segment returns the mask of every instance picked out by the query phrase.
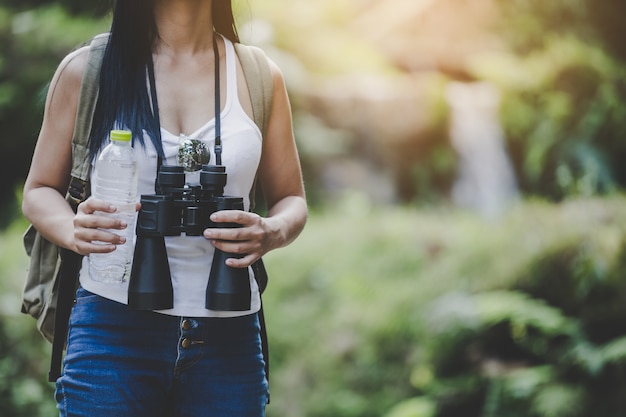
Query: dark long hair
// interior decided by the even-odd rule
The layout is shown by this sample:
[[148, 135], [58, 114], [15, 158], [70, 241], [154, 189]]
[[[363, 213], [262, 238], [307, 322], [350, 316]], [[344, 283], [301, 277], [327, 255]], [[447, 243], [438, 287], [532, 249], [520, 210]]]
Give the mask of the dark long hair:
[[[147, 82], [147, 70], [153, 66], [152, 52], [159, 36], [154, 15], [154, 0], [117, 0], [114, 5], [111, 32], [100, 72], [99, 89], [89, 141], [90, 156], [94, 159], [112, 129], [123, 127], [132, 131], [134, 139], [144, 146], [143, 129], [147, 132], [159, 155], [164, 158], [158, 116], [153, 114], [150, 94]], [[239, 42], [233, 14], [231, 0], [213, 0], [213, 12], [214, 30], [233, 42]]]

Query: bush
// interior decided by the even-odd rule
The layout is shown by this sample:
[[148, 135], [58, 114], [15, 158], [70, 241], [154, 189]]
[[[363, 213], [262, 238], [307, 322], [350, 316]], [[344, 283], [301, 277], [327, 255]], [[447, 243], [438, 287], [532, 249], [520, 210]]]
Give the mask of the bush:
[[50, 347], [36, 330], [34, 320], [27, 316], [20, 314], [20, 297], [25, 273], [26, 257], [21, 240], [21, 235], [26, 227], [24, 221], [17, 221], [2, 236], [0, 243], [0, 387], [0, 415], [16, 417], [37, 416], [48, 416], [57, 414], [53, 397], [54, 386], [46, 381], [50, 354]]
[[[356, 194], [325, 212], [314, 212], [302, 236], [290, 246], [265, 256], [271, 281], [264, 299], [270, 341], [272, 402], [267, 410], [268, 416], [313, 417], [353, 417], [538, 416], [614, 415], [626, 406], [623, 402], [626, 331], [623, 326], [624, 292], [621, 284], [625, 261], [626, 197], [570, 200], [560, 205], [530, 200], [513, 207], [501, 219], [484, 220], [470, 213], [444, 207], [419, 210], [400, 208], [383, 210], [371, 207]], [[49, 356], [49, 345], [36, 333], [34, 320], [18, 313], [25, 260], [20, 241], [23, 223], [3, 235], [0, 283], [3, 296], [1, 315], [0, 395], [4, 398], [2, 414], [16, 417], [53, 415], [52, 385], [45, 382]]]
[[597, 193], [606, 194], [626, 185], [626, 173], [621, 162], [626, 156], [626, 149], [622, 139], [626, 133], [625, 83], [626, 73], [625, 67], [600, 48], [572, 36], [557, 36], [553, 34], [544, 36], [542, 48], [525, 55], [499, 54], [477, 63], [475, 69], [477, 74], [497, 84], [503, 92], [502, 121], [521, 187], [524, 192], [560, 200], [568, 196], [590, 196]]
[[7, 222], [19, 216], [19, 209], [16, 210], [15, 190], [20, 189], [26, 177], [41, 122], [47, 88], [55, 69], [67, 53], [96, 34], [107, 30], [107, 19], [77, 18], [69, 14], [60, 5], [49, 5], [32, 10], [22, 11], [18, 13], [3, 4], [0, 7], [0, 123], [4, 139], [0, 144], [1, 153], [12, 160], [0, 166], [0, 214], [0, 228], [7, 226]]
[[[457, 291], [446, 294], [430, 304], [424, 315], [427, 337], [422, 345], [424, 352], [422, 361], [415, 367], [412, 379], [413, 385], [420, 391], [420, 399], [436, 404], [436, 417], [455, 416], [462, 410], [464, 416], [517, 416], [558, 417], [600, 415], [609, 417], [621, 415], [626, 405], [622, 393], [626, 386], [626, 370], [624, 366], [626, 331], [623, 321], [626, 296], [623, 287], [626, 254], [625, 237], [618, 200], [609, 200], [606, 205], [591, 201], [568, 202], [560, 210], [561, 220], [546, 212], [539, 218], [541, 228], [547, 219], [553, 222], [534, 242], [542, 251], [526, 259], [524, 268], [510, 271], [508, 283], [479, 291]], [[532, 233], [525, 233], [518, 242], [522, 246]], [[528, 229], [539, 233], [537, 228]]]

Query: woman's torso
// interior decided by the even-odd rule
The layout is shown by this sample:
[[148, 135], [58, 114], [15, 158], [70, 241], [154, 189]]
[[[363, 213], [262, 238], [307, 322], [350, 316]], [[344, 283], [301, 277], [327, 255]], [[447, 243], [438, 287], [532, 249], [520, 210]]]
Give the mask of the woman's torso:
[[[226, 75], [224, 84], [225, 99], [221, 109], [222, 162], [228, 175], [224, 194], [244, 198], [245, 211], [250, 207], [249, 194], [253, 184], [261, 154], [261, 133], [243, 107], [238, 95], [238, 86], [237, 71], [236, 56], [232, 43], [225, 39], [225, 65], [222, 74]], [[218, 312], [205, 309], [205, 292], [214, 249], [204, 237], [183, 236], [177, 237], [165, 237], [174, 293], [174, 309], [161, 311], [166, 314], [194, 317], [225, 317], [247, 314], [259, 310], [260, 302], [257, 286], [251, 272], [252, 304], [250, 311], [238, 312]], [[209, 108], [204, 119], [209, 121], [196, 128], [193, 123], [198, 124], [199, 116], [186, 119], [177, 118], [177, 114], [163, 118], [171, 122], [162, 125], [161, 131], [163, 148], [166, 157], [165, 164], [177, 165], [176, 157], [181, 134], [206, 143], [211, 153], [211, 163], [215, 163], [214, 147], [215, 123], [212, 106], [204, 105]], [[154, 184], [157, 168], [157, 154], [149, 138], [144, 134], [145, 147], [134, 146], [138, 157], [139, 179], [138, 194], [154, 194]], [[80, 277], [81, 285], [89, 291], [119, 302], [126, 303], [128, 282], [120, 284], [105, 284], [90, 279], [88, 262], [85, 257]], [[173, 106], [161, 103], [172, 95], [160, 95], [160, 114], [177, 113]], [[194, 126], [194, 131], [171, 132], [166, 128], [173, 129], [183, 125]], [[190, 184], [197, 184], [197, 175], [190, 174], [186, 177]], [[200, 104], [212, 101], [215, 97], [202, 97], [202, 99], [195, 98]], [[179, 80], [188, 87], [188, 80]], [[210, 79], [210, 68], [206, 68]], [[95, 173], [92, 166], [92, 179]]]

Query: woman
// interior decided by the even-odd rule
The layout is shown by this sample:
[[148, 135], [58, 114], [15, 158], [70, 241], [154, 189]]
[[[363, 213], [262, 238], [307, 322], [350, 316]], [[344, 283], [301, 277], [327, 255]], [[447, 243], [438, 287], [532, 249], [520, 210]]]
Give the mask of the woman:
[[[213, 221], [239, 223], [240, 229], [210, 228], [201, 237], [168, 237], [166, 241], [174, 291], [174, 308], [163, 311], [136, 311], [125, 306], [127, 284], [105, 284], [91, 279], [86, 255], [80, 275], [80, 286], [72, 313], [63, 375], [58, 379], [56, 396], [61, 416], [263, 416], [268, 395], [260, 344], [257, 312], [259, 305], [258, 288], [251, 277], [253, 297], [250, 310], [241, 312], [207, 311], [204, 298], [214, 247], [238, 257], [226, 260], [230, 267], [247, 268], [267, 252], [292, 242], [305, 226], [307, 211], [300, 166], [293, 136], [290, 108], [282, 75], [273, 62], [273, 105], [264, 138], [251, 119], [250, 97], [232, 46], [237, 40], [230, 0], [120, 0], [115, 3], [110, 39], [101, 70], [100, 89], [90, 140], [93, 161], [106, 143], [109, 131], [119, 126], [133, 131], [133, 144], [139, 156], [139, 194], [152, 194], [159, 156], [166, 164], [176, 164], [179, 135], [187, 135], [213, 146], [215, 131], [215, 46], [221, 75], [220, 96], [223, 160], [228, 176], [225, 194], [244, 197], [246, 210], [249, 206], [248, 196], [256, 174], [269, 210], [265, 218], [247, 211], [220, 211], [211, 216]], [[108, 202], [91, 198], [79, 205], [75, 215], [64, 200], [71, 173], [71, 140], [78, 102], [78, 94], [87, 56], [86, 47], [67, 55], [54, 75], [47, 98], [43, 122], [24, 192], [23, 213], [48, 240], [83, 255], [113, 251], [124, 239], [102, 229], [124, 229], [126, 224], [97, 213], [116, 211]], [[153, 79], [154, 89], [147, 87]]]

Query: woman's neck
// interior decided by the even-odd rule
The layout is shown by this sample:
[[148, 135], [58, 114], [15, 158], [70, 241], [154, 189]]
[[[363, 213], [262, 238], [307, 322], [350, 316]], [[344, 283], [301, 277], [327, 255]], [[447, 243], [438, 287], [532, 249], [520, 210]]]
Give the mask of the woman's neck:
[[159, 34], [158, 49], [160, 53], [179, 56], [187, 55], [191, 56], [204, 53], [212, 49], [213, 26], [212, 5], [212, 0], [156, 0], [154, 9], [155, 19]]

